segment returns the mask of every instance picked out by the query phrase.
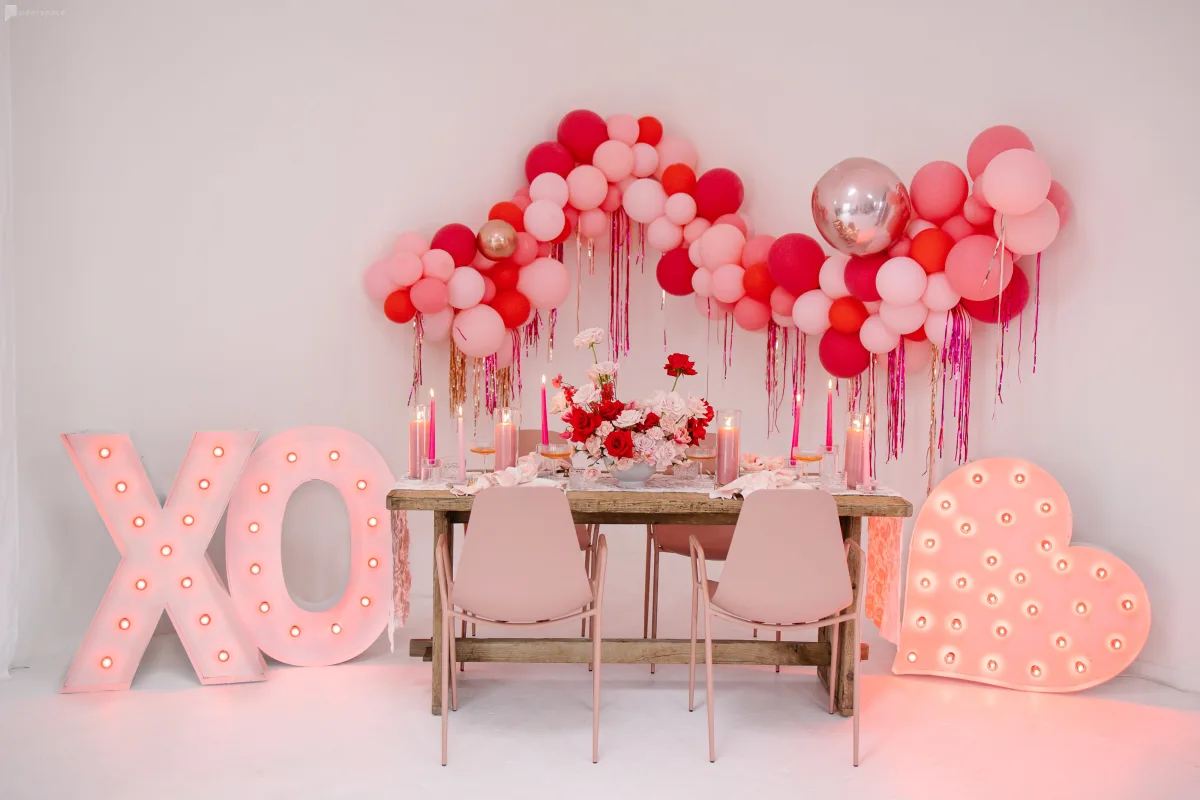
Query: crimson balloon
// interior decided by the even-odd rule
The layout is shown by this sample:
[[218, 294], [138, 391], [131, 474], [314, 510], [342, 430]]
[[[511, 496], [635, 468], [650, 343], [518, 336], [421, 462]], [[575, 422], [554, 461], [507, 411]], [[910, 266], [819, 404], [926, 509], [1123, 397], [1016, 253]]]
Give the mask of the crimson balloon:
[[846, 334], [830, 328], [822, 336], [819, 346], [819, 358], [826, 371], [831, 375], [838, 378], [851, 378], [862, 373], [870, 364], [870, 354], [863, 346], [857, 334]]
[[980, 301], [963, 298], [960, 302], [965, 310], [974, 318], [985, 323], [1008, 322], [1024, 310], [1030, 298], [1030, 287], [1028, 279], [1022, 269], [1014, 267], [1010, 281], [999, 296]]
[[869, 256], [852, 256], [847, 262], [844, 273], [844, 280], [846, 287], [852, 295], [865, 302], [873, 302], [882, 300], [876, 286], [877, 275], [884, 262], [889, 259], [887, 253]]
[[560, 143], [548, 141], [534, 146], [527, 155], [525, 166], [526, 181], [532, 182], [537, 176], [546, 172], [552, 172], [559, 175], [565, 179], [575, 165], [574, 159], [570, 151]]
[[451, 223], [440, 228], [434, 235], [430, 244], [431, 249], [441, 249], [450, 254], [454, 261], [455, 266], [469, 266], [474, 259], [477, 251], [476, 244], [476, 234], [472, 229], [460, 223]]
[[670, 294], [678, 296], [685, 296], [693, 292], [692, 277], [696, 270], [688, 255], [688, 249], [680, 246], [663, 254], [658, 263], [656, 270], [656, 277], [661, 287]]
[[594, 151], [608, 139], [607, 122], [596, 113], [588, 110], [574, 110], [564, 116], [557, 129], [557, 139], [570, 153], [576, 161], [585, 164], [591, 164]]
[[741, 206], [744, 199], [744, 187], [742, 181], [733, 171], [722, 168], [715, 168], [705, 172], [697, 179], [694, 192], [697, 208], [697, 216], [712, 221], [725, 214], [736, 213]]
[[768, 251], [767, 262], [770, 274], [777, 284], [796, 297], [819, 287], [820, 269], [825, 260], [825, 254], [821, 246], [812, 237], [797, 233], [791, 233], [778, 237]]

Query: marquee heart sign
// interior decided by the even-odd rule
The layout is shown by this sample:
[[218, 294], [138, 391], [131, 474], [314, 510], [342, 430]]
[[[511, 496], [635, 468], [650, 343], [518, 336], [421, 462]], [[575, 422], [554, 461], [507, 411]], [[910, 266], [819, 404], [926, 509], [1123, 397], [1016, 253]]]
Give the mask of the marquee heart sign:
[[968, 464], [952, 473], [932, 491], [915, 522], [909, 557], [906, 600], [897, 655], [892, 671], [897, 674], [938, 675], [1028, 691], [1057, 692], [1079, 691], [1107, 681], [1130, 665], [1145, 643], [1150, 627], [1150, 606], [1144, 585], [1130, 566], [1105, 551], [1090, 546], [1071, 546], [1072, 516], [1066, 493], [1054, 478], [1039, 467], [1017, 458], [990, 458]]

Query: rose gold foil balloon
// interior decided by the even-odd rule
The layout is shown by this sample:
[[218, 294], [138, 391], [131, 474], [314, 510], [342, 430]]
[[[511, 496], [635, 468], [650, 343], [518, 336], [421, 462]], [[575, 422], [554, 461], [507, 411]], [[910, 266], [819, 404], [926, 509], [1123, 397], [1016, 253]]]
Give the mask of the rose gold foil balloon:
[[485, 223], [480, 229], [477, 236], [478, 249], [485, 257], [493, 261], [500, 261], [512, 255], [517, 250], [517, 234], [512, 225], [503, 220], [493, 219]]
[[843, 253], [862, 256], [884, 251], [902, 237], [912, 214], [908, 191], [896, 174], [883, 164], [867, 158], [850, 158], [837, 164], [822, 176], [814, 188], [811, 201], [813, 214], [818, 230], [828, 243]]

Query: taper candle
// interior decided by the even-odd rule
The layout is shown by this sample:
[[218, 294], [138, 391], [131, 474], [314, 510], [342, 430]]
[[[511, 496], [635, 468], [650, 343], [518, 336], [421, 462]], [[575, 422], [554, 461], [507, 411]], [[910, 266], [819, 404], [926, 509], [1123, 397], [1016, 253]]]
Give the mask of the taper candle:
[[428, 446], [428, 453], [427, 458], [431, 461], [436, 458], [436, 435], [435, 431], [436, 427], [436, 415], [435, 406], [434, 391], [431, 387], [430, 392], [429, 415]]
[[798, 439], [800, 426], [801, 406], [801, 395], [798, 393], [795, 398], [795, 403], [793, 411], [793, 427], [791, 443], [791, 448], [789, 452], [789, 463], [795, 466], [795, 452], [798, 446]]
[[546, 377], [543, 374], [541, 389], [541, 445], [549, 445], [548, 425], [547, 402]]
[[826, 446], [827, 452], [832, 449], [833, 443], [833, 423], [832, 419], [833, 413], [833, 399], [834, 401], [833, 380], [828, 381], [826, 428]]

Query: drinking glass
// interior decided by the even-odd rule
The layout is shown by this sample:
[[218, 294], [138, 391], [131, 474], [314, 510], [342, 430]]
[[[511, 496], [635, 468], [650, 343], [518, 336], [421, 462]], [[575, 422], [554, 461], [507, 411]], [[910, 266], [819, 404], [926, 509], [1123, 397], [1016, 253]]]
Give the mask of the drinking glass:
[[488, 457], [495, 455], [494, 427], [489, 420], [483, 420], [476, 431], [470, 446], [470, 452], [482, 456], [484, 461], [484, 473], [489, 472], [488, 465]]

